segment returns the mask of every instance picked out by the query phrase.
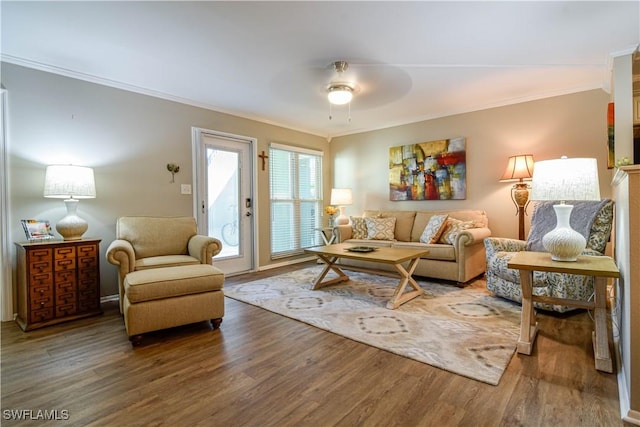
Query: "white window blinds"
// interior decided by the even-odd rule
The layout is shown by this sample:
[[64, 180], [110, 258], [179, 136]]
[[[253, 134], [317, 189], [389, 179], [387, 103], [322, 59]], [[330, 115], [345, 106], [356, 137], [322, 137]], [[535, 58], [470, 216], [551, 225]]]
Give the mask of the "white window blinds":
[[321, 225], [322, 169], [322, 153], [317, 151], [271, 143], [269, 157], [270, 167], [271, 235], [271, 259], [279, 258], [302, 253], [304, 248], [319, 244], [319, 234], [315, 229]]

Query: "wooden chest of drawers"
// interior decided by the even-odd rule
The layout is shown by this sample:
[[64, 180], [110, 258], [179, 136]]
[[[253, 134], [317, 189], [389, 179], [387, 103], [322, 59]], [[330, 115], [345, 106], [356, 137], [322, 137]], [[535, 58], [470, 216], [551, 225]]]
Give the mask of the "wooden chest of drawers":
[[17, 282], [18, 316], [16, 320], [19, 326], [25, 331], [93, 315], [101, 314], [100, 303], [99, 239], [84, 239], [73, 241], [52, 241], [33, 243], [16, 243], [17, 253]]

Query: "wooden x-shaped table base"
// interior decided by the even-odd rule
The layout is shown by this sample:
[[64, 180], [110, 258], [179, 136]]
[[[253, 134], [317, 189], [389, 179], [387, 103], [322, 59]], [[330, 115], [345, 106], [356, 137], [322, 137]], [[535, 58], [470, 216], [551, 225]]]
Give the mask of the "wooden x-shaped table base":
[[[400, 280], [391, 299], [385, 306], [389, 309], [396, 309], [401, 305], [423, 294], [423, 290], [412, 277], [421, 255], [426, 255], [427, 251], [408, 249], [380, 248], [380, 252], [374, 252], [363, 254], [357, 254], [349, 252], [343, 253], [331, 250], [319, 251], [317, 247], [306, 251], [313, 253], [326, 264], [324, 268], [315, 280], [312, 288], [316, 290], [326, 286], [348, 281], [349, 277], [344, 273], [343, 269], [372, 273], [393, 277], [400, 276]], [[337, 260], [343, 257], [365, 261], [378, 262], [393, 265], [397, 273], [381, 270], [354, 266], [336, 265]], [[338, 277], [324, 280], [330, 270], [336, 273]], [[322, 248], [333, 248], [341, 245], [330, 245]], [[407, 269], [401, 264], [409, 260]], [[412, 289], [405, 292], [408, 284]]]

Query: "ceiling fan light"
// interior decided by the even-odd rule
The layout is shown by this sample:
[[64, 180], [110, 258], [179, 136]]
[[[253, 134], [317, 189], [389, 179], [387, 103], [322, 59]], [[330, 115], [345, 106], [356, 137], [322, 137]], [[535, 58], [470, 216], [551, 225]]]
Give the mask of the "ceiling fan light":
[[353, 95], [352, 90], [349, 86], [343, 85], [336, 85], [328, 87], [328, 99], [331, 104], [338, 105], [343, 105], [349, 103], [352, 99]]

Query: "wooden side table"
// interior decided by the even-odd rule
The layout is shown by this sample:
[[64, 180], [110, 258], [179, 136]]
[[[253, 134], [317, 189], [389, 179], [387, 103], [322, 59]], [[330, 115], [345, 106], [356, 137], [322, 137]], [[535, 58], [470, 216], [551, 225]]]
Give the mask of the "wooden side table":
[[[608, 342], [608, 333], [606, 317], [606, 298], [607, 278], [620, 278], [619, 270], [612, 258], [603, 256], [579, 256], [577, 262], [564, 262], [552, 261], [549, 253], [520, 251], [507, 264], [508, 268], [519, 269], [522, 292], [522, 307], [520, 336], [517, 346], [517, 351], [522, 354], [530, 355], [538, 330], [533, 303], [534, 301], [551, 304], [558, 304], [575, 307], [594, 310], [595, 324], [595, 330], [592, 335], [595, 358], [595, 366], [597, 370], [612, 373], [613, 369], [611, 355]], [[555, 272], [595, 277], [595, 296], [592, 302], [532, 295], [533, 271]]]
[[66, 241], [53, 240], [40, 242], [16, 242], [17, 258], [17, 291], [18, 313], [16, 321], [22, 330], [26, 331], [102, 313], [100, 306], [99, 239], [85, 239]]

